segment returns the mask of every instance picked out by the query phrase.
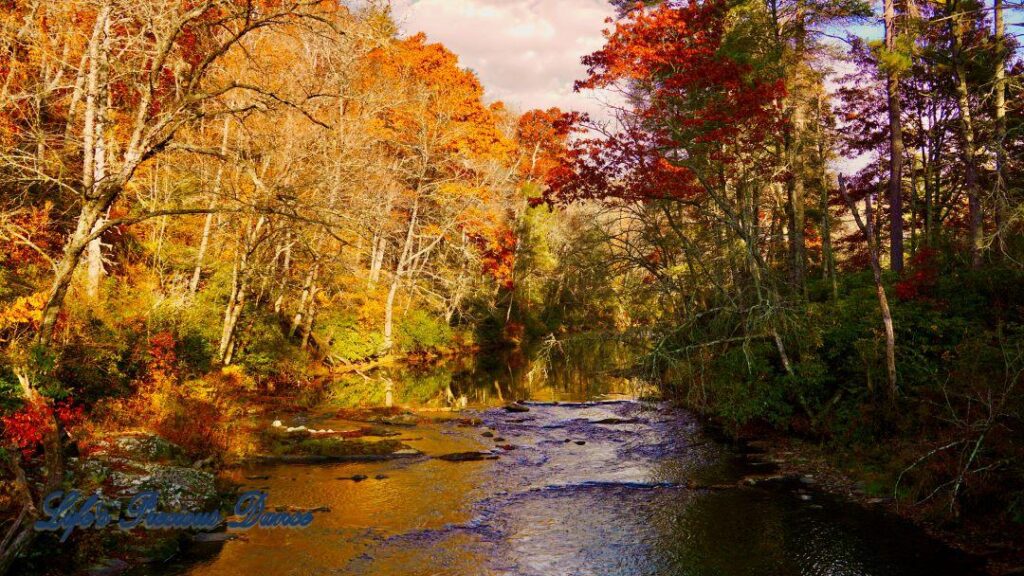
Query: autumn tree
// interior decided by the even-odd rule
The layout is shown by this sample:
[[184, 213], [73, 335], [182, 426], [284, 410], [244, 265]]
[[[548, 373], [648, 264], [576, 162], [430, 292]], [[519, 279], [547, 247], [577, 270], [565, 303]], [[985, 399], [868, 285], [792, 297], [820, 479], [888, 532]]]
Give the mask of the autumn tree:
[[[5, 136], [16, 135], [0, 157], [0, 172], [30, 194], [48, 190], [59, 196], [74, 216], [60, 252], [54, 256], [50, 286], [41, 309], [35, 341], [44, 347], [51, 344], [64, 302], [83, 255], [88, 259], [87, 294], [96, 296], [102, 271], [102, 237], [111, 229], [162, 215], [204, 212], [207, 206], [193, 207], [172, 202], [171, 206], [151, 211], [122, 211], [118, 218], [109, 215], [138, 181], [138, 177], [162, 156], [192, 148], [178, 136], [200, 121], [236, 112], [229, 97], [239, 92], [257, 96], [259, 100], [298, 108], [302, 103], [281, 99], [265, 86], [240, 82], [225, 67], [226, 59], [236, 57], [254, 33], [309, 17], [321, 18], [332, 9], [318, 0], [279, 2], [212, 0], [184, 3], [173, 0], [144, 3], [104, 0], [96, 2], [33, 2], [3, 5], [3, 51], [18, 65], [2, 69]], [[2, 550], [5, 567], [31, 539], [31, 524], [37, 512], [30, 500]], [[62, 477], [58, 424], [48, 425], [46, 448], [47, 478], [44, 488], [54, 486]], [[36, 403], [39, 394], [28, 377], [23, 380], [27, 401]]]
[[390, 283], [385, 303], [383, 333], [383, 350], [393, 347], [393, 322], [395, 302], [403, 282], [412, 282], [418, 271], [443, 243], [462, 233], [469, 222], [468, 211], [487, 202], [490, 195], [501, 188], [510, 171], [501, 168], [509, 151], [508, 140], [497, 128], [494, 112], [482, 103], [483, 91], [475, 75], [458, 67], [456, 57], [441, 45], [427, 43], [423, 35], [389, 43], [369, 56], [364, 81], [370, 83], [385, 82], [391, 87], [392, 101], [376, 112], [374, 128], [389, 157], [394, 159], [391, 169], [393, 181], [387, 186], [392, 225], [404, 223], [394, 229], [390, 244], [395, 246]]

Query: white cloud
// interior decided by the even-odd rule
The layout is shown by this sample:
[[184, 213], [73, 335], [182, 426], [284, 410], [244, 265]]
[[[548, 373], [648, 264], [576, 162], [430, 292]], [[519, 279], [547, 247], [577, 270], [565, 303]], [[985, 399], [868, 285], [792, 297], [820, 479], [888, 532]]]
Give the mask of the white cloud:
[[556, 106], [566, 110], [582, 110], [604, 117], [600, 103], [593, 95], [573, 93], [573, 83], [585, 75], [585, 68], [580, 62], [581, 57], [603, 46], [602, 30], [607, 27], [604, 20], [614, 14], [607, 0], [393, 0], [394, 13], [404, 34], [426, 33], [430, 41], [442, 43], [458, 55], [463, 66], [475, 70], [486, 88], [488, 97], [523, 110]]

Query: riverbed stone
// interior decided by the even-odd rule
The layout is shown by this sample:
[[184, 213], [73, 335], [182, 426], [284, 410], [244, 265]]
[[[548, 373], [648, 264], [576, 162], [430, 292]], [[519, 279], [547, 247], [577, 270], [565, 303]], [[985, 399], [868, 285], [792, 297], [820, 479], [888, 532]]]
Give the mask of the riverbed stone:
[[120, 559], [114, 558], [104, 560], [86, 569], [86, 573], [90, 576], [114, 576], [122, 573], [128, 570], [131, 565]]
[[438, 459], [453, 462], [481, 461], [482, 460], [493, 460], [498, 458], [498, 456], [489, 452], [483, 452], [471, 451], [469, 452], [460, 452], [441, 455], [437, 457]]
[[200, 532], [202, 533], [195, 534], [192, 539], [195, 542], [203, 543], [224, 542], [238, 539], [239, 535], [234, 533], [222, 532]]
[[409, 413], [404, 413], [395, 415], [378, 417], [375, 421], [381, 424], [393, 426], [413, 427], [417, 425], [420, 419], [415, 414]]
[[636, 418], [623, 418], [612, 417], [591, 421], [591, 424], [607, 425], [630, 424], [638, 423], [640, 419]]

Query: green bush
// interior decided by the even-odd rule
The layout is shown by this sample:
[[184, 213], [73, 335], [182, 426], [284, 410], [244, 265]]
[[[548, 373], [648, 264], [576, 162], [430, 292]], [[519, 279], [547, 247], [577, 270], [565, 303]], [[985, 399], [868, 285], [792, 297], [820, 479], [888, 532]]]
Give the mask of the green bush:
[[238, 334], [240, 352], [236, 357], [239, 363], [245, 367], [247, 373], [259, 381], [278, 374], [287, 374], [302, 370], [305, 363], [304, 351], [290, 342], [283, 332], [275, 314], [256, 313], [259, 314], [250, 320], [251, 324]]
[[55, 380], [79, 401], [89, 404], [101, 398], [129, 394], [133, 389], [133, 382], [145, 375], [148, 356], [148, 336], [140, 323], [130, 322], [114, 327], [95, 318], [87, 321], [82, 331], [73, 333], [58, 358], [54, 373]]
[[450, 344], [452, 340], [452, 332], [448, 324], [423, 310], [415, 309], [410, 311], [399, 320], [397, 332], [397, 344], [401, 349], [411, 352], [420, 352], [437, 349]]
[[373, 357], [380, 351], [383, 344], [383, 337], [379, 330], [372, 330], [364, 328], [352, 314], [344, 312], [340, 312], [319, 318], [317, 332], [325, 336], [324, 341], [328, 342], [332, 356], [351, 362], [356, 362]]
[[212, 368], [215, 354], [212, 343], [200, 333], [190, 332], [179, 336], [176, 344], [175, 352], [183, 367], [191, 376], [197, 376], [209, 372]]
[[772, 363], [773, 346], [762, 343], [752, 344], [745, 350], [740, 347], [733, 348], [717, 358], [713, 368], [712, 393], [713, 409], [716, 414], [734, 427], [756, 421], [765, 421], [781, 427], [793, 415], [793, 408], [789, 401], [786, 381], [780, 377]]

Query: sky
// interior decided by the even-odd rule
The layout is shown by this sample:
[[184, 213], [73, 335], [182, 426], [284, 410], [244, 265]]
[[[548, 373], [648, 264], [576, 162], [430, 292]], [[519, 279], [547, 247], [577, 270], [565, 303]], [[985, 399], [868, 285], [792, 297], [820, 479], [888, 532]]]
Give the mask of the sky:
[[[604, 21], [615, 13], [607, 0], [392, 0], [393, 11], [404, 34], [426, 33], [431, 41], [441, 42], [458, 55], [463, 66], [474, 70], [479, 76], [490, 99], [498, 99], [522, 111], [534, 108], [558, 107], [589, 112], [597, 118], [604, 116], [599, 95], [573, 93], [573, 82], [585, 76], [585, 67], [579, 62], [582, 56], [598, 50], [603, 44], [602, 30], [609, 26]], [[844, 37], [849, 32], [868, 38], [878, 38], [883, 34], [879, 24], [863, 24], [828, 29], [829, 33]], [[1007, 12], [1008, 32], [1019, 34], [1024, 11]]]
[[594, 113], [601, 117], [601, 105], [598, 95], [573, 93], [573, 82], [585, 76], [585, 67], [579, 62], [582, 56], [600, 49], [603, 44], [602, 30], [606, 27], [605, 19], [613, 15], [613, 9], [606, 0], [392, 0], [393, 11], [404, 35], [424, 31], [431, 41], [442, 43], [459, 56], [462, 65], [475, 71], [485, 87], [488, 99], [501, 100], [511, 107], [523, 111], [534, 108], [557, 107]]

